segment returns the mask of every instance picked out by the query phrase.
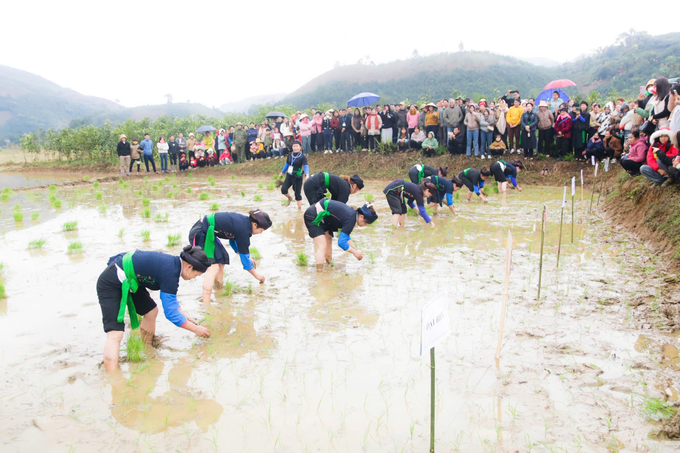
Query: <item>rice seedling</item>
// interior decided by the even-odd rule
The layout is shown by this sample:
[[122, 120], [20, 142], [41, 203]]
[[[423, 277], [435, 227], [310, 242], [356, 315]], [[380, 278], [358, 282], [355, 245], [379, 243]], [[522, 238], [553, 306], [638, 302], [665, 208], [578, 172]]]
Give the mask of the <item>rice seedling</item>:
[[123, 228], [121, 228], [118, 233], [118, 237], [121, 238], [123, 237], [125, 229]]
[[85, 175], [84, 177], [83, 175], [83, 180], [88, 181], [90, 179], [89, 175]]
[[258, 188], [262, 189], [263, 188], [263, 184], [262, 183], [258, 183]]
[[107, 209], [107, 206], [105, 205], [100, 205], [99, 208], [98, 207], [100, 213], [105, 213]]
[[231, 175], [231, 179], [234, 180], [235, 178], [235, 176], [233, 175]]
[[148, 184], [148, 176], [144, 176], [144, 183], [147, 184]]
[[141, 232], [141, 236], [142, 236], [144, 242], [146, 242], [150, 241], [150, 232], [149, 230], [145, 230]]
[[179, 233], [172, 235], [168, 235], [168, 241], [167, 246], [169, 247], [173, 247], [179, 245], [181, 242], [181, 238], [180, 233]]
[[73, 242], [69, 244], [67, 251], [68, 254], [78, 254], [83, 253], [84, 249], [82, 243], [80, 242]]
[[6, 296], [6, 291], [3, 282], [0, 281], [0, 299], [4, 299], [8, 296]]
[[31, 216], [32, 220], [34, 221], [38, 219], [40, 214], [37, 212], [33, 212]]
[[458, 200], [460, 199], [460, 192], [457, 191], [455, 195], [455, 199]]
[[103, 193], [101, 191], [97, 191], [95, 194], [95, 196], [97, 200], [101, 200], [103, 196]]
[[410, 208], [407, 208], [407, 216], [418, 217], [418, 215], [419, 215], [417, 211]]
[[164, 181], [169, 182], [170, 182], [170, 178], [166, 176], [164, 179]]
[[261, 259], [261, 255], [258, 249], [254, 247], [250, 247], [250, 254], [251, 258], [256, 260]]
[[52, 202], [52, 204], [55, 208], [59, 208], [63, 205], [62, 204], [61, 200], [55, 198]]
[[247, 291], [247, 294], [253, 294], [253, 288], [252, 284], [249, 284], [249, 285], [246, 291]]
[[16, 223], [20, 223], [23, 222], [23, 213], [19, 212], [14, 212], [13, 215], [14, 219]]
[[67, 222], [62, 225], [62, 231], [67, 232], [76, 230], [78, 228], [77, 221], [73, 221], [71, 222]]
[[94, 189], [95, 188], [98, 188], [100, 185], [101, 184], [97, 181], [96, 180], [93, 184]]
[[227, 280], [224, 284], [223, 289], [222, 295], [226, 296], [230, 296], [234, 294], [236, 290], [236, 289], [235, 285], [231, 282]]
[[210, 206], [210, 210], [214, 212], [220, 211], [219, 210], [219, 204], [217, 203], [212, 203]]
[[268, 183], [266, 187], [267, 190], [274, 190], [275, 186], [276, 185], [272, 182], [273, 183]]
[[12, 209], [17, 212], [21, 211], [21, 206], [19, 204], [15, 204]]
[[202, 200], [207, 200], [209, 197], [210, 196], [209, 193], [203, 192], [199, 194], [199, 199]]
[[151, 214], [151, 210], [147, 208], [142, 210], [142, 217], [145, 218], [150, 218]]
[[649, 419], [658, 421], [661, 420], [670, 420], [676, 415], [677, 409], [670, 404], [664, 401], [662, 401], [656, 398], [645, 398], [642, 405], [642, 413]]
[[79, 189], [76, 189], [75, 193], [78, 195], [82, 194], [82, 189], [78, 188]]
[[213, 176], [212, 175], [208, 177], [208, 181], [211, 186], [214, 186], [215, 184], [215, 180]]
[[142, 205], [146, 207], [150, 206], [150, 199], [146, 198], [142, 198]]
[[129, 184], [126, 182], [124, 183], [123, 183], [122, 187], [126, 189], [129, 188]]
[[8, 201], [12, 193], [3, 191], [0, 195], [0, 200], [2, 200], [4, 202]]
[[163, 216], [159, 213], [158, 213], [155, 218], [155, 221], [158, 222], [163, 223], [167, 223], [169, 214], [167, 213], [166, 212]]
[[281, 200], [281, 205], [283, 206], [287, 206], [288, 204], [288, 200], [284, 199], [285, 200]]
[[190, 186], [188, 189], [187, 187], [186, 193], [191, 194], [192, 192], [192, 190]]
[[187, 175], [188, 180], [189, 179], [193, 179], [193, 175], [190, 171]]
[[42, 239], [38, 239], [30, 241], [27, 248], [35, 250], [36, 249], [41, 249], [46, 242], [45, 240], [41, 238]]
[[159, 186], [157, 185], [153, 185], [151, 189], [154, 191], [158, 190]]
[[366, 193], [365, 195], [364, 193], [364, 198], [366, 202], [372, 203], [374, 200], [374, 195], [370, 193]]
[[173, 188], [175, 189], [179, 187], [178, 186], [177, 184], [173, 184], [172, 187]]
[[254, 197], [254, 201], [257, 202], [261, 202], [262, 200], [262, 195], [255, 195]]
[[157, 184], [159, 188], [164, 186], [164, 182], [162, 181], [157, 181], [156, 184]]
[[55, 191], [57, 190], [57, 186], [53, 184], [49, 186], [49, 190], [51, 191]]
[[142, 195], [142, 190], [137, 190], [133, 192], [137, 195], [140, 196]]
[[119, 178], [118, 182], [120, 183], [118, 184], [122, 184], [120, 185], [124, 184], [124, 180], [123, 178]]
[[131, 330], [128, 336], [126, 344], [126, 360], [129, 362], [141, 362], [146, 360], [146, 346], [143, 340], [139, 331], [135, 329], [134, 331]]
[[497, 194], [499, 193], [499, 189], [497, 184], [495, 185], [493, 185], [493, 187], [492, 192]]
[[296, 264], [299, 266], [303, 267], [308, 265], [308, 256], [303, 252], [301, 251], [296, 253]]
[[244, 191], [240, 191], [241, 196], [244, 197], [245, 197], [245, 192]]
[[173, 198], [174, 194], [172, 191], [169, 191], [166, 195], [167, 198]]

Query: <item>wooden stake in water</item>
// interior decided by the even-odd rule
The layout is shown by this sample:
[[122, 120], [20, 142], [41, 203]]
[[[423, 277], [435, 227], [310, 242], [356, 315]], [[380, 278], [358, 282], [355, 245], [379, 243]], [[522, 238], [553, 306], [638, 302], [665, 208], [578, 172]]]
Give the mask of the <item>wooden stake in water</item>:
[[498, 340], [496, 352], [496, 360], [498, 361], [500, 357], [500, 353], [504, 328], [507, 301], [508, 297], [509, 280], [512, 264], [512, 253], [513, 239], [510, 230], [508, 230], [507, 246], [506, 251], [506, 267], [504, 288], [502, 298], [501, 319], [500, 324]]
[[600, 201], [602, 192], [606, 177], [606, 173], [608, 173], [609, 169], [609, 158], [607, 158], [604, 163], [604, 171], [605, 173], [602, 178], [600, 190], [598, 196], [598, 201], [597, 205], [599, 206]]
[[430, 349], [431, 371], [431, 420], [430, 437], [431, 435], [430, 444], [430, 452], [433, 453], [435, 450], [435, 349], [434, 347]]
[[555, 267], [559, 268], [559, 261], [561, 249], [562, 234], [563, 228], [563, 219], [564, 209], [566, 202], [566, 196], [567, 188], [565, 185], [563, 196], [563, 200], [561, 208], [560, 229], [558, 245], [557, 262], [557, 266]]
[[597, 177], [599, 164], [595, 164], [594, 173], [593, 190], [592, 188], [591, 200], [590, 204], [589, 213], [592, 212], [592, 208], [594, 196], [595, 191], [597, 182]]
[[572, 209], [571, 222], [571, 242], [573, 245], [574, 241], [574, 208], [575, 186], [575, 177], [572, 177], [571, 186]]
[[583, 169], [581, 169], [581, 204], [582, 222], [582, 226], [585, 222], [584, 217], [584, 180]]
[[539, 271], [538, 292], [537, 299], [540, 300], [541, 282], [542, 274], [542, 270], [543, 252], [544, 246], [545, 226], [547, 218], [547, 207], [545, 204], [544, 206], [542, 218], [541, 243], [540, 254]]

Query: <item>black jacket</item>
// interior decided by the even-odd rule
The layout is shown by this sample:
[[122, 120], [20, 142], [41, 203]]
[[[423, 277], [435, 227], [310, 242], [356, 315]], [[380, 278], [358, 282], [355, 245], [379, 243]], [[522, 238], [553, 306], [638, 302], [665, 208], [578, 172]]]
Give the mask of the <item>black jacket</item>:
[[130, 156], [131, 152], [130, 143], [126, 141], [126, 142], [119, 141], [117, 145], [117, 152], [118, 156]]
[[382, 112], [381, 111], [380, 116], [382, 120], [382, 128], [385, 129], [394, 127], [395, 123], [395, 119], [394, 114], [390, 111], [386, 112]]
[[179, 144], [176, 142], [178, 141], [169, 141], [168, 144], [169, 148], [168, 149], [169, 154], [179, 154]]

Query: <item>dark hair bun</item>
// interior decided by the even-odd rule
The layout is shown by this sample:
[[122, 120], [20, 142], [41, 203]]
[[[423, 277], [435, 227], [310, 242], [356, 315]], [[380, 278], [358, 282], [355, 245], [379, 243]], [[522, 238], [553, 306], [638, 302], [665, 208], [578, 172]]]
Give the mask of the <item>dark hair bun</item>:
[[186, 245], [183, 249], [183, 251], [188, 253], [191, 252], [191, 251], [193, 247], [190, 243], [189, 245]]

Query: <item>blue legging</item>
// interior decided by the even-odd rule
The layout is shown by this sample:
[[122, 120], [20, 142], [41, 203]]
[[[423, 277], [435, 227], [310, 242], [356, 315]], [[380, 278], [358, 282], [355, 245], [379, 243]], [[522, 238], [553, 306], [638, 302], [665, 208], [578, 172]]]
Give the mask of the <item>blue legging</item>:
[[479, 156], [479, 130], [470, 130], [468, 129], [466, 133], [467, 138], [467, 142], [466, 155], [471, 157], [471, 153], [472, 141], [474, 140], [475, 157]]

